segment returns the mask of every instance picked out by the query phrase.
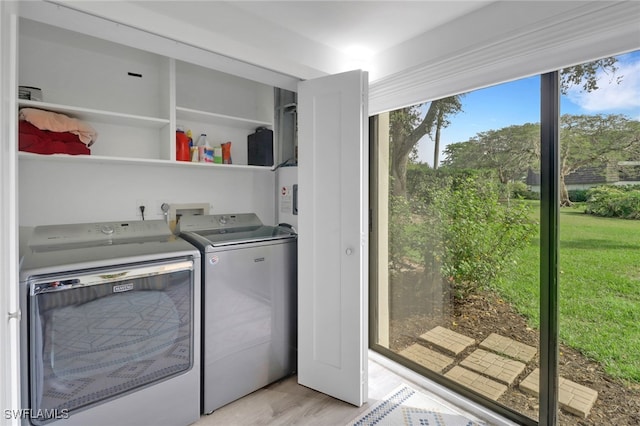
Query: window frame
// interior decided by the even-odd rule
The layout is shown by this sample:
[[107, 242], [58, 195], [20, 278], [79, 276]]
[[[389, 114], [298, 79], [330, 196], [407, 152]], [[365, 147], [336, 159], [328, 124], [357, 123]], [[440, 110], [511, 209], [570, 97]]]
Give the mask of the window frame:
[[526, 426], [551, 426], [557, 424], [558, 404], [558, 355], [559, 351], [558, 302], [558, 264], [559, 242], [558, 234], [559, 216], [559, 133], [560, 111], [560, 70], [539, 75], [541, 79], [540, 117], [541, 123], [541, 161], [540, 266], [540, 385], [538, 422], [510, 408], [484, 397], [449, 379], [397, 354], [386, 347], [378, 343], [380, 302], [378, 295], [379, 264], [378, 259], [379, 243], [377, 231], [382, 224], [380, 213], [377, 208], [379, 202], [380, 160], [379, 130], [380, 126], [379, 114], [370, 116], [369, 122], [370, 150], [370, 223], [369, 348], [383, 356], [477, 403], [510, 420]]

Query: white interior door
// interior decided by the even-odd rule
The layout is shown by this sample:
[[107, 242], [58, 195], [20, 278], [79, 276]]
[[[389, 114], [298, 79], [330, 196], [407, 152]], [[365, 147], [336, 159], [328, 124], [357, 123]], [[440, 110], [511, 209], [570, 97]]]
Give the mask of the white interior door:
[[298, 229], [298, 383], [360, 407], [367, 399], [367, 360], [368, 338], [367, 292], [368, 274], [368, 176], [367, 73], [360, 71], [359, 70], [301, 82], [298, 89], [299, 208]]

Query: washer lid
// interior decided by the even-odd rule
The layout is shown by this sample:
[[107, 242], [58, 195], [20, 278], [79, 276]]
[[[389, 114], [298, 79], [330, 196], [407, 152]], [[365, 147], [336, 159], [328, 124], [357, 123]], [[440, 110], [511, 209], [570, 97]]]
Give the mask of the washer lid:
[[289, 238], [295, 238], [296, 234], [292, 229], [275, 226], [269, 226], [263, 225], [257, 215], [253, 213], [246, 213], [242, 214], [207, 215], [191, 216], [182, 216], [178, 225], [178, 231], [183, 235], [191, 233], [198, 235], [206, 239], [213, 247]]
[[296, 234], [291, 230], [286, 228], [262, 225], [264, 226], [243, 227], [228, 229], [223, 229], [196, 231], [194, 233], [205, 238], [215, 247], [237, 244], [292, 238], [296, 238]]

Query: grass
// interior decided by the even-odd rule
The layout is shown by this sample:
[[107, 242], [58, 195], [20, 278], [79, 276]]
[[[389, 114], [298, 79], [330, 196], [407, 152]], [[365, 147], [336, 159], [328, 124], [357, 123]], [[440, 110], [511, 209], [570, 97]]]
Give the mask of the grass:
[[[562, 208], [560, 214], [559, 332], [561, 341], [600, 363], [611, 376], [634, 382], [640, 382], [640, 221], [597, 217], [584, 214], [582, 208]], [[539, 238], [534, 238], [530, 245], [517, 254], [516, 260], [508, 270], [506, 278], [498, 284], [498, 290], [516, 309], [527, 317], [533, 327], [539, 327]], [[534, 216], [539, 218], [539, 202], [531, 202]]]

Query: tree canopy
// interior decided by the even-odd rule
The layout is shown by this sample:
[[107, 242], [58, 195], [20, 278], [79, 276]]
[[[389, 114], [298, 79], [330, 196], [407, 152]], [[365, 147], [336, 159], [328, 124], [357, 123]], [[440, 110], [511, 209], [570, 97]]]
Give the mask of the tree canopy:
[[[588, 166], [600, 166], [612, 161], [630, 159], [637, 155], [640, 150], [640, 123], [623, 115], [565, 115], [561, 116], [560, 143], [560, 188], [562, 205], [571, 205], [565, 183], [565, 178], [579, 169]], [[480, 133], [468, 141], [448, 145], [445, 151], [444, 166], [460, 169], [488, 169], [497, 171], [500, 182], [504, 184], [524, 179], [528, 169], [537, 170], [540, 156], [540, 125], [528, 123], [523, 125], [512, 126]]]
[[529, 168], [535, 168], [539, 160], [540, 150], [540, 125], [528, 123], [523, 125], [515, 125], [496, 130], [492, 130], [480, 133], [468, 141], [449, 145], [445, 147], [443, 165], [455, 168], [491, 169], [496, 171], [500, 182], [504, 184], [525, 178]]
[[567, 206], [571, 204], [565, 182], [565, 177], [582, 167], [602, 165], [625, 157], [625, 153], [640, 144], [640, 135], [638, 123], [623, 115], [563, 115], [561, 119], [560, 140], [560, 179], [561, 205]]
[[[390, 113], [390, 174], [393, 179], [391, 189], [393, 195], [406, 195], [406, 177], [407, 165], [411, 158], [411, 154], [419, 140], [428, 135], [435, 141], [434, 168], [438, 166], [439, 158], [440, 132], [450, 124], [450, 118], [463, 110], [462, 98], [464, 94], [452, 96], [431, 101], [423, 118], [421, 119], [420, 108], [428, 103], [403, 108]], [[582, 91], [590, 92], [598, 89], [598, 72], [602, 71], [611, 76], [611, 80], [619, 83], [622, 77], [616, 75], [617, 69], [617, 58], [611, 57], [562, 69], [561, 75], [561, 89], [564, 94], [570, 87], [579, 86]]]

